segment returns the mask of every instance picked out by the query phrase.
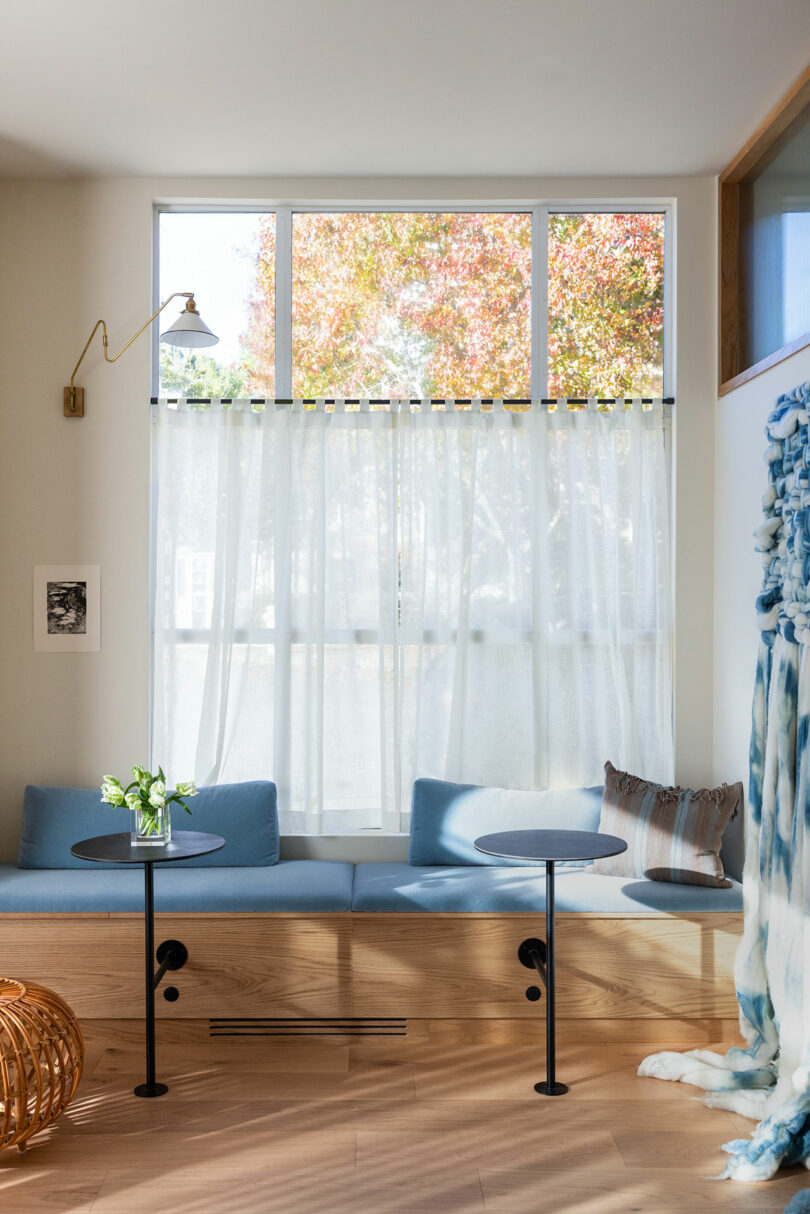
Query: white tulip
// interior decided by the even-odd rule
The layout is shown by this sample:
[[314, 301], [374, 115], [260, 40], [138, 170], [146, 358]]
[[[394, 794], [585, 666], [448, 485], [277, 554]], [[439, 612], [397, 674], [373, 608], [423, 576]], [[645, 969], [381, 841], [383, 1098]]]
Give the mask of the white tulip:
[[124, 805], [124, 794], [123, 789], [119, 781], [114, 777], [109, 775], [104, 777], [101, 787], [101, 801], [117, 807]]
[[166, 789], [164, 781], [156, 780], [152, 785], [149, 794], [149, 804], [156, 809], [162, 809], [165, 804], [165, 797]]

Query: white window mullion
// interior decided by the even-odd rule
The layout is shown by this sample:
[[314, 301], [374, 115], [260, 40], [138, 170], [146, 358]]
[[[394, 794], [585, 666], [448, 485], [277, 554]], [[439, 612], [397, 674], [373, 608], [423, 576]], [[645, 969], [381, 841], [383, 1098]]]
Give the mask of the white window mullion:
[[[160, 278], [160, 211], [156, 207], [153, 211], [152, 230], [152, 312], [156, 310], [161, 303], [160, 294], [161, 285]], [[150, 352], [152, 395], [159, 396], [161, 389], [159, 327], [152, 326], [149, 332], [149, 336], [151, 348]]]
[[288, 206], [279, 206], [276, 211], [275, 278], [275, 374], [276, 396], [283, 399], [292, 398], [292, 208]]
[[542, 789], [548, 786], [549, 761], [548, 696], [549, 637], [546, 607], [549, 580], [547, 496], [546, 486], [547, 464], [547, 430], [535, 421], [532, 427], [532, 456], [533, 472], [530, 490], [532, 497], [532, 559], [531, 564], [532, 586], [531, 620], [532, 624], [532, 700], [534, 735], [534, 780], [536, 788]]
[[663, 393], [665, 397], [675, 396], [676, 389], [675, 380], [676, 361], [675, 356], [675, 249], [675, 202], [664, 207], [665, 221], [664, 246], [664, 299], [663, 370]]
[[548, 223], [549, 207], [544, 205], [532, 207], [531, 311], [532, 317], [531, 348], [531, 397], [536, 400], [548, 396]]

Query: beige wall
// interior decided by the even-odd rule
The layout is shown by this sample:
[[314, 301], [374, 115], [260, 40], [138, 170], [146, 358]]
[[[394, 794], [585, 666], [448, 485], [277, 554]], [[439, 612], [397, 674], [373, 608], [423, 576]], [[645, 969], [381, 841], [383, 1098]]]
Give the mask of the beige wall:
[[751, 709], [758, 640], [754, 603], [760, 587], [763, 568], [754, 547], [753, 533], [762, 519], [761, 500], [767, 486], [766, 469], [763, 459], [767, 444], [763, 425], [778, 396], [810, 378], [810, 349], [805, 349], [719, 400], [716, 411], [715, 550], [715, 622], [714, 653], [715, 781], [747, 779]]
[[[677, 211], [676, 636], [676, 771], [684, 782], [706, 782], [712, 775], [712, 601], [715, 360], [715, 185], [710, 179], [601, 181], [465, 180], [382, 181], [164, 181], [142, 180], [5, 182], [0, 187], [0, 363], [4, 386], [0, 491], [3, 585], [0, 607], [2, 767], [0, 774], [0, 860], [16, 853], [23, 787], [28, 781], [94, 785], [105, 771], [120, 772], [148, 755], [149, 342], [143, 339], [114, 366], [105, 366], [96, 345], [79, 378], [86, 388], [86, 418], [72, 421], [61, 415], [61, 391], [94, 321], [106, 317], [114, 350], [142, 323], [150, 308], [152, 201], [513, 201], [550, 199], [675, 199]], [[98, 563], [102, 570], [102, 648], [100, 654], [52, 655], [32, 652], [31, 575], [36, 563]], [[750, 596], [736, 600], [735, 609], [748, 613]]]

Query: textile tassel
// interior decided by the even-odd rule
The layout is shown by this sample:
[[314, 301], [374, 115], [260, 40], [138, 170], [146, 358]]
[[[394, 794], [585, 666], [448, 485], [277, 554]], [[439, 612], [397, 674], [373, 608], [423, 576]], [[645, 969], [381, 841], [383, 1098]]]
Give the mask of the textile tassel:
[[[705, 1050], [650, 1055], [639, 1066], [638, 1074], [694, 1084], [711, 1093], [704, 1102], [759, 1121], [750, 1138], [735, 1139], [724, 1146], [730, 1157], [722, 1176], [750, 1182], [771, 1178], [781, 1166], [810, 1165], [810, 746], [810, 640], [808, 597], [810, 578], [810, 431], [808, 422], [809, 382], [780, 398], [765, 428], [771, 444], [765, 456], [770, 485], [763, 499], [764, 523], [756, 532], [765, 572], [757, 609], [762, 635], [758, 656], [753, 707], [744, 875], [744, 930], [734, 966], [741, 1031], [748, 1045], [721, 1055]], [[799, 1203], [789, 1209], [810, 1210], [810, 1203]]]

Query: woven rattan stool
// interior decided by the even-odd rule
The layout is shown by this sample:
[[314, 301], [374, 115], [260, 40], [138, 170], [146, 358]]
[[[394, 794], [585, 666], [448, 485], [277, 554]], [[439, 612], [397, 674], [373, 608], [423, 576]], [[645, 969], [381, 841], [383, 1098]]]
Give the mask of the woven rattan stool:
[[83, 1037], [73, 1012], [61, 998], [45, 987], [0, 977], [0, 1149], [15, 1145], [23, 1152], [29, 1138], [53, 1122], [71, 1101], [81, 1077], [84, 1055]]

